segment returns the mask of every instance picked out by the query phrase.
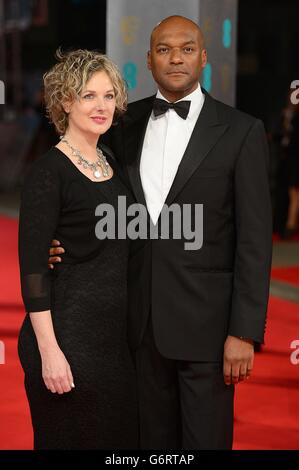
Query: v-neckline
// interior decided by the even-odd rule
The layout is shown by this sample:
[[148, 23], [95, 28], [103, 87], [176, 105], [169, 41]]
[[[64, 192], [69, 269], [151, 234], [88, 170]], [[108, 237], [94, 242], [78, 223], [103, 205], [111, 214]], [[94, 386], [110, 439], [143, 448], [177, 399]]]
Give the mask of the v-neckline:
[[114, 178], [115, 174], [115, 172], [109, 162], [109, 164], [111, 169], [113, 173], [111, 177], [105, 180], [101, 181], [96, 181], [92, 180], [82, 172], [79, 169], [67, 155], [61, 150], [56, 146], [53, 146], [53, 148], [57, 150], [61, 155], [67, 159], [74, 169], [79, 173], [86, 179], [92, 183], [100, 184], [108, 182]]

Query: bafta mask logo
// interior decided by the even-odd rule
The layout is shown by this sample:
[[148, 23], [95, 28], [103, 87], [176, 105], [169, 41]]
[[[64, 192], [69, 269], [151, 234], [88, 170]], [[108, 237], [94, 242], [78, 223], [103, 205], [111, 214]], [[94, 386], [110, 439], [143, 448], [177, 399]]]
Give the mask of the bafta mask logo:
[[222, 90], [225, 94], [226, 93], [228, 92], [231, 81], [231, 69], [229, 65], [227, 64], [223, 64], [221, 68], [221, 84]]
[[223, 22], [222, 33], [223, 31], [222, 40], [224, 48], [228, 48], [227, 49], [231, 47], [232, 39], [232, 23], [230, 19], [226, 18]]
[[132, 16], [127, 16], [122, 18], [121, 23], [121, 30], [122, 38], [124, 43], [129, 46], [135, 43], [136, 41], [137, 33], [139, 29], [140, 25], [140, 20], [138, 17]]
[[213, 25], [213, 23], [211, 17], [207, 17], [204, 21], [202, 25], [202, 29], [205, 39], [205, 46], [206, 48], [209, 47], [212, 41]]

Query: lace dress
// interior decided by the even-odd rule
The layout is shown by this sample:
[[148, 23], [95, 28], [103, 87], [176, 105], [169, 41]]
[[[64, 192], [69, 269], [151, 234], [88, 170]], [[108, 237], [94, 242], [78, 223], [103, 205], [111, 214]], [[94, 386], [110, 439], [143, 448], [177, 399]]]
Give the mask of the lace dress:
[[[50, 309], [56, 338], [71, 367], [74, 379], [75, 387], [72, 391], [61, 395], [52, 393], [46, 387], [42, 378], [41, 359], [29, 314], [25, 318], [20, 332], [18, 347], [20, 360], [25, 373], [25, 386], [30, 408], [34, 433], [34, 449], [98, 449], [137, 448], [137, 408], [135, 372], [128, 346], [126, 328], [128, 239], [114, 239], [99, 240], [95, 235], [95, 226], [100, 218], [95, 216], [95, 207], [101, 203], [108, 203], [116, 209], [119, 195], [126, 196], [129, 205], [131, 196], [119, 177], [114, 163], [107, 157], [114, 170], [114, 177], [103, 182], [94, 182], [81, 173], [71, 161], [54, 146], [49, 152], [35, 162], [23, 188], [20, 215], [19, 238], [19, 252], [22, 292], [26, 312], [38, 312]], [[49, 270], [47, 264], [49, 247], [53, 238], [59, 239], [66, 251], [61, 264], [56, 265], [54, 270]]]

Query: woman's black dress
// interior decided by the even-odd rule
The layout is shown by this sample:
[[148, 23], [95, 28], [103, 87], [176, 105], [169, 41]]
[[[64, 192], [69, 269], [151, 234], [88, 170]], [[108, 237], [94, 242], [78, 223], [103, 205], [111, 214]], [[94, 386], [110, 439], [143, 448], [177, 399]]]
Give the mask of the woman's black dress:
[[[50, 309], [57, 341], [70, 365], [74, 379], [75, 387], [72, 391], [61, 395], [51, 393], [46, 387], [42, 378], [41, 359], [29, 315], [26, 316], [20, 332], [18, 347], [20, 360], [25, 373], [25, 386], [32, 417], [35, 449], [98, 449], [137, 448], [137, 406], [135, 373], [127, 342], [126, 324], [128, 240], [117, 238], [117, 210], [118, 196], [126, 197], [126, 204], [131, 203], [130, 194], [119, 177], [114, 163], [108, 159], [114, 170], [113, 178], [102, 182], [92, 182], [57, 148], [53, 147], [49, 152], [35, 162], [23, 188], [20, 215], [19, 240], [19, 251], [23, 300], [27, 312], [37, 312]], [[99, 219], [95, 214], [95, 207], [104, 202], [115, 208], [116, 239], [99, 240], [95, 234], [95, 226]], [[61, 264], [56, 265], [54, 271], [48, 270], [48, 250], [53, 238], [57, 238], [65, 249]]]

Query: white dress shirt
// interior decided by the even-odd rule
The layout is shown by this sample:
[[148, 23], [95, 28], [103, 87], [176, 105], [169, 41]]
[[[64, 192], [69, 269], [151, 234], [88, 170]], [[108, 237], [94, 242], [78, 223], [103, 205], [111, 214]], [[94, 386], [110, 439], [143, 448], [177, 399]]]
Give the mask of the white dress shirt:
[[[173, 182], [179, 166], [202, 108], [204, 101], [204, 96], [199, 85], [198, 88], [190, 94], [178, 101], [188, 100], [191, 101], [190, 109], [187, 119], [185, 120], [179, 116], [174, 109], [167, 110], [165, 114], [155, 117], [152, 111], [147, 127], [141, 155], [140, 170], [141, 180], [148, 210], [154, 224], [156, 224], [163, 206]], [[162, 94], [158, 91], [156, 96], [167, 101]]]

